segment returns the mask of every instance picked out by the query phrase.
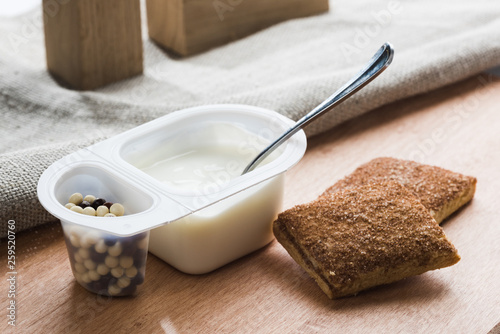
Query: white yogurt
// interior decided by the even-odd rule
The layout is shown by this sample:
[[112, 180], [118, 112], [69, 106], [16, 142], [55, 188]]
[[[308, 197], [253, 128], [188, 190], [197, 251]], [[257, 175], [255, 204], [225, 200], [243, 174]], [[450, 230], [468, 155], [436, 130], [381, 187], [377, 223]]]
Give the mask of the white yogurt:
[[211, 187], [214, 183], [220, 186], [224, 186], [232, 179], [241, 174], [248, 160], [242, 155], [237, 152], [237, 147], [228, 145], [224, 146], [197, 148], [159, 161], [148, 167], [141, 169], [145, 172], [160, 181], [172, 187], [190, 190], [199, 190]]
[[264, 182], [231, 197], [170, 224], [151, 230], [149, 248], [150, 252], [159, 257], [177, 269], [190, 274], [203, 274], [214, 270], [230, 262], [264, 246], [273, 240], [272, 224], [282, 207], [284, 173], [272, 179]]
[[[149, 251], [183, 272], [194, 274], [206, 273], [264, 246], [273, 239], [272, 223], [282, 208], [283, 176], [281, 175], [261, 183], [177, 221], [151, 231]], [[141, 170], [169, 186], [198, 193], [205, 194], [219, 190], [234, 178], [239, 176], [246, 166], [267, 143], [253, 135], [232, 125], [217, 126], [217, 131], [209, 130], [206, 134], [218, 133], [221, 137], [229, 133], [231, 140], [210, 142], [213, 138], [199, 139], [197, 146], [189, 147], [181, 154], [178, 146], [160, 149], [161, 153], [151, 153], [147, 160], [149, 164], [143, 164]], [[272, 161], [279, 153], [268, 158], [263, 164]]]

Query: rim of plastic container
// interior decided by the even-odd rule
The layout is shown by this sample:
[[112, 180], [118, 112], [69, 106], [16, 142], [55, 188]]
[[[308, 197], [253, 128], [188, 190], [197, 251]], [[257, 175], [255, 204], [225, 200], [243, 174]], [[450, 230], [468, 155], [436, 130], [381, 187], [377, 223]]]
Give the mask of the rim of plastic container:
[[[42, 175], [39, 180], [37, 188], [37, 194], [40, 202], [44, 208], [54, 216], [64, 222], [71, 223], [91, 228], [119, 236], [128, 236], [137, 234], [152, 229], [145, 224], [137, 222], [154, 221], [158, 221], [158, 217], [163, 217], [166, 219], [181, 218], [191, 213], [191, 211], [174, 202], [167, 203], [171, 205], [163, 207], [159, 205], [170, 200], [161, 197], [157, 194], [144, 187], [136, 180], [128, 178], [124, 175], [117, 173], [115, 169], [84, 148], [59, 160], [47, 168]], [[122, 183], [145, 196], [150, 197], [151, 203], [148, 208], [137, 213], [129, 214], [119, 217], [101, 217], [89, 216], [68, 210], [57, 198], [56, 193], [56, 187], [59, 181], [63, 177], [73, 169], [89, 167], [101, 170], [117, 181]], [[80, 161], [74, 159], [76, 155], [85, 159]], [[77, 188], [74, 192], [78, 192]]]
[[[120, 155], [120, 150], [128, 143], [172, 123], [192, 117], [220, 112], [234, 112], [277, 120], [282, 123], [283, 128], [291, 126], [294, 122], [288, 118], [271, 110], [252, 106], [232, 104], [201, 106], [180, 110], [156, 119], [64, 157], [47, 168], [40, 178], [37, 189], [39, 200], [46, 210], [56, 217], [63, 221], [97, 229], [102, 231], [121, 236], [134, 235], [177, 220], [269, 179], [286, 171], [299, 162], [306, 150], [307, 140], [304, 132], [300, 131], [286, 142], [284, 150], [275, 160], [231, 181], [228, 185], [213, 193], [196, 196], [168, 187], [125, 161]], [[73, 212], [64, 207], [56, 198], [56, 185], [64, 174], [81, 165], [88, 165], [103, 169], [107, 173], [122, 182], [151, 198], [152, 204], [149, 208], [141, 212], [119, 217], [108, 218], [87, 216]]]

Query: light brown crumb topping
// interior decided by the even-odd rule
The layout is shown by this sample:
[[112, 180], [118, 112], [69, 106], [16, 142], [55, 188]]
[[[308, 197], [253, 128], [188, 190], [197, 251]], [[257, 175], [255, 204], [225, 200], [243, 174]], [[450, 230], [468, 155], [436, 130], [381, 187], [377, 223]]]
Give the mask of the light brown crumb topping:
[[[300, 245], [319, 267], [314, 269], [320, 271], [332, 287], [341, 286], [358, 279], [362, 274], [372, 272], [378, 268], [394, 268], [408, 262], [419, 266], [426, 266], [436, 257], [448, 256], [455, 259], [452, 264], [459, 260], [456, 249], [446, 238], [443, 231], [426, 209], [413, 194], [399, 183], [392, 181], [379, 181], [354, 188], [350, 188], [331, 194], [326, 194], [317, 200], [307, 204], [300, 205], [281, 213], [275, 223], [275, 227], [291, 236], [295, 242]], [[424, 168], [421, 173], [427, 174]], [[425, 183], [421, 189], [426, 189]]]
[[437, 212], [441, 210], [446, 204], [458, 198], [465, 192], [476, 184], [476, 178], [453, 172], [434, 166], [420, 164], [416, 162], [383, 157], [375, 159], [367, 163], [362, 165], [351, 174], [340, 180], [335, 184], [324, 192], [321, 196], [325, 196], [343, 189], [359, 186], [369, 182], [393, 180], [399, 182], [419, 198], [422, 204], [429, 210]]

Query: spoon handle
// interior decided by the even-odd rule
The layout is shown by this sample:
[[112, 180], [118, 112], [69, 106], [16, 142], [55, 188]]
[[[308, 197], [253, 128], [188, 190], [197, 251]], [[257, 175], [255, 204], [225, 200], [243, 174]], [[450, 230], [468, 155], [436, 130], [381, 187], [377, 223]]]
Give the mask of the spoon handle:
[[394, 50], [390, 43], [385, 43], [375, 54], [359, 73], [327, 99], [310, 112], [297, 121], [294, 126], [289, 129], [267, 147], [249, 163], [241, 175], [245, 174], [256, 168], [259, 163], [261, 162], [278, 147], [301, 129], [320, 116], [326, 113], [358, 91], [370, 82], [386, 69], [392, 61], [394, 54]]

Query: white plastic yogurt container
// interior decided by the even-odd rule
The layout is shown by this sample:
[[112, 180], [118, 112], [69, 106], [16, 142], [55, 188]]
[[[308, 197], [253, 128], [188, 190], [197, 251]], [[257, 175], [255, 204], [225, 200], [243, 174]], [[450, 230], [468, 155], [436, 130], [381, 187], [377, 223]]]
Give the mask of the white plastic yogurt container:
[[[149, 251], [181, 271], [195, 274], [206, 273], [266, 245], [273, 239], [272, 222], [281, 209], [284, 186], [284, 173], [301, 159], [306, 149], [306, 137], [303, 131], [298, 132], [255, 170], [242, 176], [241, 172], [257, 153], [292, 125], [293, 121], [273, 111], [247, 105], [210, 105], [181, 110], [162, 117], [64, 157], [50, 166], [42, 175], [38, 184], [38, 196], [41, 203], [49, 212], [61, 220], [66, 238], [72, 269], [78, 282], [91, 291], [114, 295], [128, 295], [144, 280], [145, 261], [149, 243]], [[134, 257], [133, 267], [137, 269], [137, 276], [122, 279], [122, 285], [117, 285], [118, 276], [109, 274], [98, 276], [92, 272], [93, 281], [77, 260], [86, 260], [74, 255], [79, 252], [85, 255], [81, 240], [91, 240], [83, 243], [90, 251], [89, 257], [96, 265], [104, 263], [107, 255], [96, 255], [95, 246], [105, 241], [115, 257], [125, 256]], [[120, 217], [91, 217], [74, 212], [64, 207], [70, 195], [76, 192], [103, 197], [110, 201], [122, 203], [125, 208], [125, 215]], [[117, 261], [107, 259], [112, 266]], [[93, 264], [87, 261], [88, 267], [93, 268]], [[122, 251], [117, 255], [116, 247]]]

